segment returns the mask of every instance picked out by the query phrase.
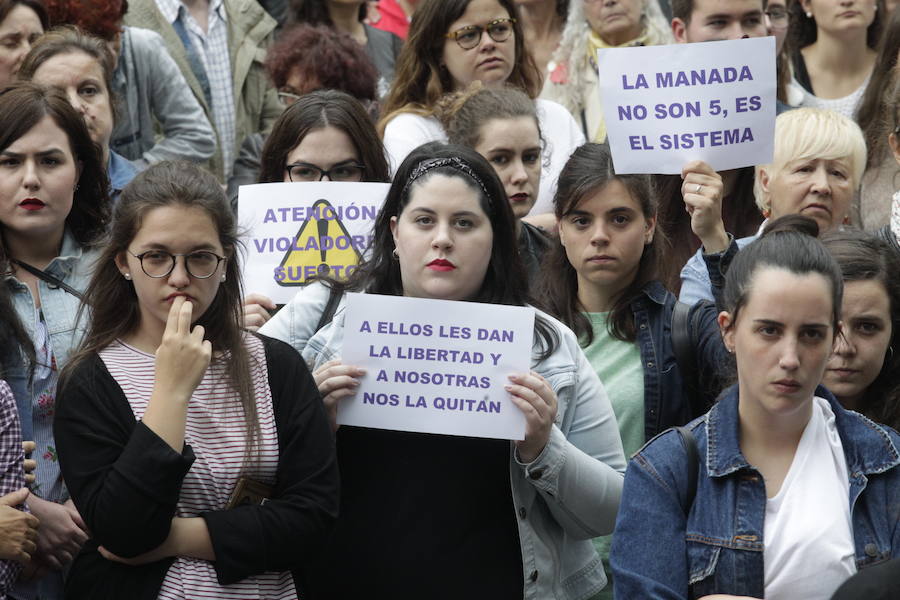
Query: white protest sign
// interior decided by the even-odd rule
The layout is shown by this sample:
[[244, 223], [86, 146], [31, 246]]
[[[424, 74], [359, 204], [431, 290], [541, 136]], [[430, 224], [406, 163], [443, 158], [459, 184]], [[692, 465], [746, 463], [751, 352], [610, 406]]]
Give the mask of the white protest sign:
[[244, 268], [244, 284], [247, 291], [265, 294], [278, 304], [286, 303], [316, 275], [325, 274], [343, 280], [358, 266], [371, 239], [374, 221], [387, 193], [388, 183], [309, 182], [244, 185], [239, 190], [238, 221], [242, 229], [249, 232], [246, 244], [248, 253]]
[[527, 373], [530, 369], [534, 320], [533, 308], [465, 302], [350, 293], [347, 300], [342, 362], [367, 369], [354, 396], [339, 402], [337, 423], [383, 429], [501, 439], [524, 440], [525, 418], [504, 389], [510, 373]]
[[773, 37], [736, 40], [598, 50], [600, 93], [615, 169], [619, 174], [636, 173], [679, 174], [689, 160], [702, 159], [718, 171], [772, 162], [774, 122], [776, 111], [775, 41]]

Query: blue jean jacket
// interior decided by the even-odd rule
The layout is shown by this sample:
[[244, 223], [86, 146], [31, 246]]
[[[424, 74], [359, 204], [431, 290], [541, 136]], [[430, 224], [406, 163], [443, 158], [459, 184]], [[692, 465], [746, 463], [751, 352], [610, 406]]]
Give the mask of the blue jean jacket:
[[[764, 598], [764, 521], [767, 497], [763, 478], [741, 453], [739, 443], [738, 396], [736, 385], [705, 415], [689, 425], [697, 441], [701, 462], [695, 500], [685, 517], [688, 461], [679, 435], [674, 430], [663, 433], [640, 450], [629, 463], [612, 546], [611, 559], [617, 598], [674, 600], [716, 593]], [[828, 400], [834, 413], [849, 472], [849, 496], [857, 569], [862, 569], [900, 555], [900, 468], [900, 435], [854, 412], [843, 409], [827, 389], [820, 387], [815, 394]]]
[[716, 320], [718, 312], [711, 304], [698, 304], [692, 307], [689, 318], [697, 326], [693, 336], [695, 343], [695, 360], [700, 381], [710, 383], [693, 403], [686, 394], [682, 374], [677, 363], [672, 341], [672, 318], [676, 299], [660, 282], [652, 281], [646, 285], [639, 296], [631, 302], [636, 334], [636, 339], [644, 369], [645, 440], [649, 440], [661, 432], [673, 426], [685, 424], [704, 413], [714, 402], [720, 388], [714, 383], [723, 380], [722, 366], [730, 363], [730, 356], [725, 349]]
[[[75, 349], [86, 324], [86, 318], [76, 325], [76, 316], [80, 302], [79, 298], [42, 280], [37, 280], [42, 310], [50, 338], [50, 345], [58, 368], [62, 369], [71, 354]], [[80, 292], [86, 288], [97, 252], [92, 250], [82, 250], [70, 232], [65, 232], [59, 256], [49, 263], [44, 270]], [[15, 395], [24, 440], [33, 440], [32, 417], [32, 406], [33, 392], [24, 356], [20, 365], [11, 369], [6, 378]], [[36, 324], [36, 303], [27, 285], [9, 276], [4, 283], [10, 287], [13, 306], [29, 338], [34, 339]]]

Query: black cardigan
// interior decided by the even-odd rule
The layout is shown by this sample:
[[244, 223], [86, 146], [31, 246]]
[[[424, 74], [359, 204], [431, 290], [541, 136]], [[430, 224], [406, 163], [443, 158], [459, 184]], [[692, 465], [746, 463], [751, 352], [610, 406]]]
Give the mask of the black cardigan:
[[[194, 460], [193, 452], [187, 444], [180, 455], [135, 417], [125, 395], [96, 353], [80, 363], [66, 378], [58, 392], [54, 430], [62, 474], [73, 499], [92, 536], [74, 562], [66, 586], [66, 598], [114, 599], [155, 599], [173, 558], [135, 567], [107, 561], [96, 551], [99, 544], [121, 557], [133, 557], [156, 548], [167, 538], [183, 479]], [[279, 447], [274, 498], [260, 506], [246, 506], [204, 514], [216, 556], [214, 564], [220, 584], [229, 584], [261, 572], [293, 570], [296, 587], [301, 588], [303, 564], [320, 550], [337, 515], [339, 482], [334, 442], [314, 380], [299, 355], [289, 345], [260, 335], [264, 345]]]

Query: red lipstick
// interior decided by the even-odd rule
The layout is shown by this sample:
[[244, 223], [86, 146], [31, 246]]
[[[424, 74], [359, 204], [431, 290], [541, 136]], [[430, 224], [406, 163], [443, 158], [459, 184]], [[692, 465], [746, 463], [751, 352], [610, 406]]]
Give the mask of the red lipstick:
[[46, 206], [44, 202], [36, 198], [26, 198], [19, 203], [19, 206], [24, 209], [30, 211], [36, 211], [40, 210]]
[[453, 270], [457, 267], [453, 263], [445, 259], [436, 259], [428, 263], [427, 267], [433, 270], [444, 272]]

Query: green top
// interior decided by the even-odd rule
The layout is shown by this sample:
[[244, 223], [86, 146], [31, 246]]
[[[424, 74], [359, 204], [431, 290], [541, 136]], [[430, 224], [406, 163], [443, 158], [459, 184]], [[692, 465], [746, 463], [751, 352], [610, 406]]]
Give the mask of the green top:
[[[622, 341], [611, 336], [607, 328], [608, 313], [584, 313], [591, 322], [594, 336], [593, 342], [584, 349], [585, 354], [604, 386], [615, 413], [626, 457], [630, 457], [644, 445], [644, 373], [639, 349], [636, 343]], [[594, 539], [594, 544], [603, 561], [609, 583], [595, 599], [613, 599], [612, 577], [608, 559], [612, 536], [605, 536]]]

